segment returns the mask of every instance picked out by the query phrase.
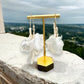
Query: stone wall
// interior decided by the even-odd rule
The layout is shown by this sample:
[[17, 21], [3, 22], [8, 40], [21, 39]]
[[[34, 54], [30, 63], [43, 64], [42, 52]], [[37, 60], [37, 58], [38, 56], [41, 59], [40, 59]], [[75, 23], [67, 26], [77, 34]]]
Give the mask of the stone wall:
[[[84, 60], [82, 59], [78, 56], [74, 54], [67, 51], [63, 51], [63, 54], [59, 56], [55, 56], [48, 51], [48, 49], [46, 52], [47, 56], [52, 56], [54, 61], [54, 68], [50, 71], [46, 72], [42, 72], [37, 69], [37, 62], [36, 64], [37, 58], [35, 62], [34, 60], [34, 64], [30, 65], [28, 61], [29, 59], [29, 54], [23, 53], [20, 51], [20, 46], [21, 42], [25, 39], [28, 39], [25, 37], [19, 36], [7, 33], [4, 34], [0, 34], [0, 71], [1, 71], [7, 75], [6, 79], [8, 79], [8, 77], [12, 79], [12, 84], [84, 84]], [[36, 57], [39, 57], [43, 55], [43, 49], [42, 52]], [[2, 84], [5, 84], [3, 79], [2, 83], [3, 82]], [[9, 84], [11, 84], [10, 82]]]

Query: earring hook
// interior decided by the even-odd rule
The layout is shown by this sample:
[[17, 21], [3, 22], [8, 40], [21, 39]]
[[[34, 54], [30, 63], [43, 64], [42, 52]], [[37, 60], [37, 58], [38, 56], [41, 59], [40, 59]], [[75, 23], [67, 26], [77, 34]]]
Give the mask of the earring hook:
[[55, 16], [55, 27], [57, 27], [56, 20], [56, 13]]
[[30, 19], [30, 29], [31, 27], [31, 17]]

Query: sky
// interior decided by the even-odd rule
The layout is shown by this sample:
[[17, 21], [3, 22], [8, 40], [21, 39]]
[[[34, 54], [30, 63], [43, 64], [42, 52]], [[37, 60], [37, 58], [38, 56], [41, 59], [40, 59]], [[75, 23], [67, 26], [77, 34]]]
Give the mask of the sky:
[[[27, 16], [29, 15], [50, 14], [60, 14], [60, 18], [57, 18], [57, 23], [60, 24], [84, 24], [84, 0], [1, 0], [2, 4], [2, 8], [3, 14], [4, 22], [19, 23], [26, 23], [30, 21], [28, 19], [27, 21]], [[55, 20], [53, 19], [47, 19], [46, 21], [47, 23], [51, 23]], [[41, 22], [41, 20], [39, 21], [40, 20], [35, 20], [35, 22]]]

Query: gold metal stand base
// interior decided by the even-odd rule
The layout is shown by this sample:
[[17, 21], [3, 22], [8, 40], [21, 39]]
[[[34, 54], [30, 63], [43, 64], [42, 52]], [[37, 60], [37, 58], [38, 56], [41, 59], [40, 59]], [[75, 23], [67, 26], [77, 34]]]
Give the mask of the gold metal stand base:
[[44, 61], [44, 56], [43, 56], [37, 59], [37, 66], [38, 70], [46, 72], [54, 68], [54, 64], [52, 58], [47, 56], [45, 56], [45, 60]]

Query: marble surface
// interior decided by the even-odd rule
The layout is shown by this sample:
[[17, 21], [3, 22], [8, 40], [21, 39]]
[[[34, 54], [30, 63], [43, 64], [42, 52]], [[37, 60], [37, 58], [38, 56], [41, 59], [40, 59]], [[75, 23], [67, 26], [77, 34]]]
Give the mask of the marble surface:
[[[20, 48], [21, 41], [25, 39], [26, 37], [19, 36], [7, 33], [5, 34], [0, 34], [0, 60], [4, 62], [6, 64], [24, 71], [27, 73], [29, 73], [33, 76], [38, 78], [36, 79], [40, 78], [44, 80], [49, 82], [49, 84], [53, 83], [56, 84], [84, 84], [84, 60], [82, 59], [78, 56], [74, 54], [67, 51], [63, 51], [63, 54], [59, 56], [56, 56], [52, 54], [47, 50], [47, 56], [49, 56], [53, 57], [54, 63], [54, 69], [50, 70], [52, 71], [46, 72], [42, 72], [37, 70], [36, 65], [36, 59], [33, 65], [27, 64], [29, 63], [28, 60], [28, 54], [25, 54], [21, 53]], [[43, 56], [43, 52], [41, 52], [36, 58], [37, 60], [37, 57]], [[39, 82], [38, 84], [40, 84]]]

